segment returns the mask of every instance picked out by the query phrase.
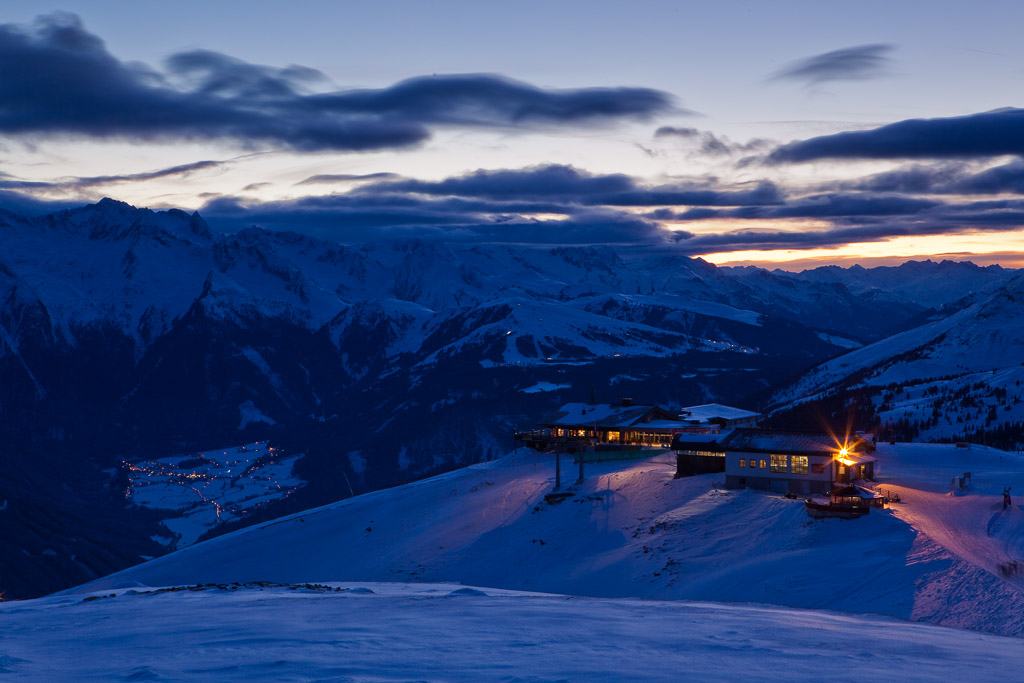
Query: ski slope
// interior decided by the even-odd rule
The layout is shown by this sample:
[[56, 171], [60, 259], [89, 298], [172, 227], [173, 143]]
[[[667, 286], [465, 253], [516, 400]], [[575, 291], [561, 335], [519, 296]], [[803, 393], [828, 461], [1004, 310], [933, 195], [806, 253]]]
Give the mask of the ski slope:
[[[1006, 562], [1023, 557], [1024, 506], [1002, 510], [1002, 489], [1024, 490], [1024, 462], [1019, 456], [981, 447], [923, 444], [880, 445], [877, 487], [901, 493], [902, 502], [858, 520], [810, 520], [799, 502], [762, 492], [721, 490], [714, 475], [676, 479], [670, 453], [636, 461], [586, 464], [583, 484], [569, 486], [578, 469], [563, 462], [564, 499], [549, 498], [555, 480], [553, 457], [521, 452], [401, 487], [371, 493], [215, 538], [52, 597], [0, 604], [0, 672], [13, 680], [446, 680], [765, 680], [818, 678], [939, 680], [1020, 671], [1024, 665], [1024, 587], [1019, 576], [1000, 571]], [[972, 476], [966, 491], [949, 491], [950, 479], [969, 470]]]
[[[1003, 575], [1001, 568], [1014, 561], [1024, 559], [1024, 507], [1019, 502], [1004, 510], [1001, 491], [1007, 486], [1024, 496], [1024, 479], [1020, 471], [1022, 461], [1019, 455], [974, 445], [967, 449], [959, 449], [952, 445], [904, 444], [895, 447], [883, 444], [879, 446], [882, 457], [892, 462], [895, 473], [878, 477], [883, 487], [899, 494], [902, 502], [892, 508], [896, 515], [961, 559], [995, 575]], [[970, 482], [965, 491], [951, 485], [951, 479], [971, 472]], [[1009, 576], [1006, 580], [1024, 588], [1024, 576]]]
[[[678, 599], [765, 603], [791, 607], [880, 614], [1007, 635], [1024, 635], [1024, 592], [1018, 578], [1001, 576], [998, 565], [1024, 554], [1013, 536], [1020, 510], [996, 511], [1003, 485], [1024, 491], [1024, 464], [1016, 457], [983, 448], [963, 452], [950, 445], [901, 444], [879, 449], [881, 487], [901, 490], [905, 502], [860, 520], [810, 520], [801, 501], [755, 491], [720, 489], [721, 474], [674, 479], [674, 456], [668, 453], [640, 461], [587, 464], [584, 482], [562, 501], [544, 499], [554, 486], [553, 457], [525, 451], [401, 487], [364, 495], [215, 538], [74, 589], [73, 594], [175, 585], [264, 581], [283, 583], [356, 581], [451, 582], [495, 588], [610, 598]], [[974, 489], [962, 496], [941, 496], [952, 474], [973, 469]], [[578, 470], [564, 459], [563, 483], [575, 481]]]
[[57, 681], [84, 680], [162, 680], [285, 681], [326, 680], [403, 681], [702, 680], [884, 680], [900, 679], [920, 681], [975, 680], [982, 672], [1012, 678], [1024, 668], [1024, 650], [1019, 639], [905, 622], [889, 618], [744, 605], [567, 597], [437, 584], [358, 584], [268, 586], [208, 586], [182, 591], [119, 591], [91, 599], [76, 595], [0, 604], [0, 672], [6, 680]]

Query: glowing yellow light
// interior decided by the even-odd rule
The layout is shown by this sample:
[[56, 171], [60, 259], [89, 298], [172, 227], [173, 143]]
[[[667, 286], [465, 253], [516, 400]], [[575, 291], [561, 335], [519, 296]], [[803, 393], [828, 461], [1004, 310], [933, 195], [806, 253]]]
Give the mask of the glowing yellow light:
[[844, 447], [839, 450], [839, 456], [843, 458], [845, 458], [848, 454], [848, 449]]

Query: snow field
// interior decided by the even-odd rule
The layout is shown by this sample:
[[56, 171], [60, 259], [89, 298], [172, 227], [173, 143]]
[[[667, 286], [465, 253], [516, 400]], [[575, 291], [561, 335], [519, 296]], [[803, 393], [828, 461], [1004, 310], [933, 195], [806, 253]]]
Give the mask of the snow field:
[[[1016, 580], [999, 575], [998, 562], [978, 562], [948, 535], [910, 518], [918, 507], [909, 502], [858, 520], [810, 520], [801, 501], [760, 492], [721, 490], [722, 474], [674, 479], [674, 457], [670, 452], [646, 460], [586, 464], [585, 481], [560, 503], [544, 499], [554, 486], [553, 456], [522, 451], [502, 459], [300, 513], [207, 541], [74, 589], [76, 593], [132, 587], [268, 580], [283, 583], [344, 581], [453, 582], [497, 588], [600, 597], [627, 597], [752, 602], [857, 613], [874, 613], [1011, 635], [1024, 635], [1024, 596]], [[997, 455], [979, 450], [965, 457], [952, 446], [903, 444], [879, 450], [883, 488], [926, 486], [923, 493], [949, 485], [950, 472], [967, 469], [959, 459], [970, 456], [978, 486], [990, 478], [999, 491], [1008, 472], [1024, 481], [1024, 465], [1007, 460], [1001, 475]], [[962, 532], [987, 540], [989, 517], [972, 523]], [[578, 469], [563, 457], [563, 484], [575, 481]], [[975, 496], [982, 508], [997, 503], [1002, 497], [979, 491]], [[999, 557], [1024, 557], [1015, 546]], [[921, 506], [928, 519], [945, 519]], [[953, 514], [949, 523], [968, 524]]]
[[335, 591], [322, 586], [209, 588], [197, 591], [138, 593], [123, 591], [86, 601], [79, 595], [0, 604], [0, 671], [9, 680], [161, 680], [276, 681], [321, 680], [391, 681], [705, 680], [838, 680], [973, 680], [983, 671], [1009, 678], [1024, 668], [1024, 649], [1019, 640], [876, 617], [743, 605], [586, 598], [466, 589], [455, 584], [334, 584]]
[[[999, 563], [1021, 557], [1024, 505], [1001, 510], [1003, 486], [1024, 487], [1024, 460], [996, 450], [929, 444], [882, 444], [879, 448], [879, 488], [900, 492], [903, 502], [859, 520], [810, 520], [799, 502], [762, 492], [720, 490], [713, 475], [675, 480], [671, 453], [639, 461], [586, 464], [585, 481], [560, 502], [545, 498], [553, 486], [553, 458], [524, 452], [397, 488], [375, 492], [212, 539], [56, 596], [0, 605], [0, 671], [15, 680], [131, 679], [304, 680], [682, 680], [875, 679], [946, 680], [989, 672], [1013, 679], [1024, 664], [1024, 602], [1020, 577], [1000, 574]], [[971, 471], [968, 490], [948, 492], [950, 477]], [[577, 470], [565, 458], [562, 482], [572, 482]]]

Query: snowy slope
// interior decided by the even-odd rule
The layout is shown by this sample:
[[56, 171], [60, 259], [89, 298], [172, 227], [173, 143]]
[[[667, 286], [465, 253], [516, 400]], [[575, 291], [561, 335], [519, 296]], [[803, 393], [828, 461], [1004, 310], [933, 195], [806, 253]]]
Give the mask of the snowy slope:
[[[502, 453], [511, 429], [531, 424], [561, 403], [588, 398], [593, 388], [605, 402], [628, 396], [672, 407], [714, 402], [755, 406], [755, 397], [786, 378], [871, 339], [923, 310], [884, 290], [867, 299], [840, 282], [812, 282], [762, 270], [749, 278], [676, 253], [668, 246], [583, 246], [471, 245], [409, 240], [344, 245], [297, 234], [248, 228], [231, 235], [213, 234], [199, 216], [176, 211], [154, 212], [108, 200], [39, 218], [0, 213], [0, 378], [0, 434], [11, 459], [32, 467], [45, 452], [51, 462], [27, 506], [11, 518], [24, 519], [72, 484], [70, 461], [84, 461], [99, 472], [129, 462], [267, 439], [305, 457], [295, 464], [295, 475], [312, 484], [291, 498], [287, 509], [270, 505], [262, 514], [273, 515], [422, 477]], [[17, 559], [19, 577], [51, 576], [40, 558], [24, 559], [17, 542], [0, 536], [0, 554]], [[76, 551], [61, 559], [66, 586], [102, 571]], [[138, 511], [123, 508], [123, 490], [109, 489], [104, 504], [123, 528]], [[0, 587], [26, 596], [57, 588], [47, 584]], [[143, 547], [161, 530], [146, 517]], [[73, 513], [66, 519], [71, 539], [78, 521]], [[882, 304], [889, 314], [884, 320], [873, 313]], [[558, 388], [534, 393], [522, 391], [537, 386]], [[977, 289], [969, 273], [962, 285]]]
[[[1024, 514], [1024, 506], [1003, 514], [998, 508], [1003, 485], [1024, 490], [1024, 460], [992, 450], [965, 451], [942, 445], [901, 445], [880, 450], [881, 486], [925, 493], [949, 483], [948, 471], [973, 470], [976, 484], [968, 496], [920, 505], [914, 501], [855, 521], [808, 519], [800, 502], [761, 492], [719, 490], [712, 475], [673, 480], [674, 456], [667, 454], [639, 462], [587, 464], [585, 481], [563, 502], [545, 500], [554, 476], [552, 457], [523, 453], [389, 490], [375, 492], [212, 539], [77, 588], [75, 594], [120, 588], [266, 580], [284, 583], [339, 581], [429, 581], [590, 596], [759, 602], [796, 607], [883, 614], [1005, 634], [1024, 635], [1024, 584], [1021, 577], [1002, 577], [997, 565], [1024, 557], [1024, 539], [1016, 538], [1000, 520]], [[977, 539], [977, 547], [998, 548], [986, 556], [1003, 558], [994, 564], [973, 558], [970, 547], [950, 543], [957, 534]], [[960, 519], [953, 513], [968, 499], [977, 511]], [[564, 480], [575, 479], [576, 468], [564, 462]], [[955, 533], [928, 530], [959, 523]], [[939, 516], [932, 506], [952, 511]]]
[[830, 679], [835, 680], [973, 680], [983, 671], [1011, 678], [1024, 667], [1024, 649], [1018, 639], [903, 622], [889, 618], [742, 605], [580, 598], [433, 584], [358, 584], [206, 587], [184, 592], [117, 591], [92, 600], [75, 595], [0, 605], [0, 673], [12, 680], [191, 680], [246, 681], [319, 680], [428, 681], [543, 680], [761, 681]]
[[1024, 279], [1020, 274], [952, 315], [834, 358], [804, 374], [799, 380], [774, 395], [772, 404], [784, 408], [794, 403], [813, 401], [842, 392], [870, 397], [881, 424], [900, 422], [911, 424], [921, 438], [948, 438], [974, 431], [1006, 429], [1024, 420]]
[[790, 400], [809, 394], [857, 372], [862, 382], [883, 383], [925, 379], [987, 370], [1021, 364], [1024, 338], [1024, 277], [1018, 275], [1000, 288], [949, 317], [926, 324], [840, 356], [807, 373], [799, 382], [779, 396], [780, 400]]
[[0, 266], [44, 306], [54, 334], [75, 343], [75, 329], [109, 323], [114, 324], [142, 348], [168, 329], [173, 319], [183, 314], [202, 290], [203, 280], [213, 267], [212, 251], [213, 237], [200, 217], [177, 211], [160, 213], [135, 209], [119, 202], [107, 200], [78, 210], [31, 220], [8, 213], [0, 218], [0, 229], [5, 249], [0, 258]]

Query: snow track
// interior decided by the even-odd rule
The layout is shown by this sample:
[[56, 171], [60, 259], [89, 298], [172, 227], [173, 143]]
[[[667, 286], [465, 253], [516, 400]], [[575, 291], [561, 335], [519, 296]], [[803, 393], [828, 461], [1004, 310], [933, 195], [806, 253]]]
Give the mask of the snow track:
[[1004, 541], [990, 534], [996, 525], [1006, 526], [1006, 517], [1024, 514], [1021, 510], [1001, 511], [1001, 503], [988, 497], [975, 496], [956, 498], [950, 495], [921, 491], [907, 487], [891, 485], [887, 487], [899, 494], [903, 502], [894, 506], [895, 514], [957, 556], [970, 563], [996, 575], [1000, 575], [1000, 567], [1015, 559], [1010, 553]]

